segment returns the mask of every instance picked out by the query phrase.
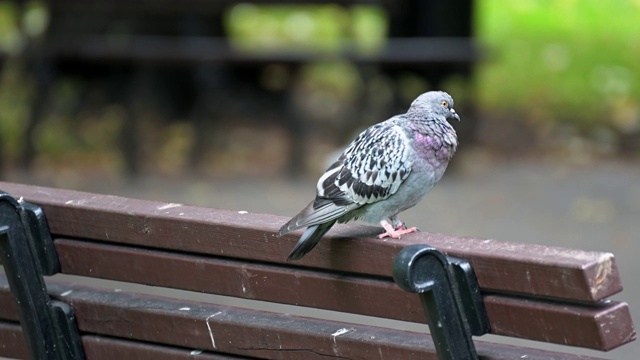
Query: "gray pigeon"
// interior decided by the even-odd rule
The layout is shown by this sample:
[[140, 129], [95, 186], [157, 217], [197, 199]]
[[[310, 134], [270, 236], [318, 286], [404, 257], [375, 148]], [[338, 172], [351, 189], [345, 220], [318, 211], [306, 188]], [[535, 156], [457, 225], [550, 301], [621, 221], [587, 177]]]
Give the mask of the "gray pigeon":
[[441, 178], [458, 145], [456, 131], [446, 120], [460, 118], [453, 108], [454, 101], [449, 94], [439, 91], [432, 91], [420, 95], [411, 105], [406, 114], [398, 115], [368, 128], [357, 137], [319, 179], [317, 185], [317, 194], [314, 200], [280, 229], [278, 237], [300, 228], [307, 227], [288, 257], [287, 261], [299, 259], [312, 250], [323, 235], [337, 222], [342, 223], [352, 220], [360, 220], [381, 225], [385, 231], [378, 238], [390, 237], [399, 239], [401, 235], [417, 231], [416, 227], [408, 228], [396, 217], [399, 213], [417, 204], [421, 199]]

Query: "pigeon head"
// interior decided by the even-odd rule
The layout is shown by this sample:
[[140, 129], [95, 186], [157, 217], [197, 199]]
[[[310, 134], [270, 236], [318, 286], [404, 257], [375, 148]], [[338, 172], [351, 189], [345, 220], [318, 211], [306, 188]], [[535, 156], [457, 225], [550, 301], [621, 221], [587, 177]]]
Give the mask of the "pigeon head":
[[420, 115], [426, 113], [430, 113], [440, 115], [448, 120], [453, 119], [460, 121], [460, 117], [453, 108], [454, 102], [452, 98], [448, 93], [440, 91], [431, 91], [422, 94], [414, 100], [406, 114], [411, 114]]

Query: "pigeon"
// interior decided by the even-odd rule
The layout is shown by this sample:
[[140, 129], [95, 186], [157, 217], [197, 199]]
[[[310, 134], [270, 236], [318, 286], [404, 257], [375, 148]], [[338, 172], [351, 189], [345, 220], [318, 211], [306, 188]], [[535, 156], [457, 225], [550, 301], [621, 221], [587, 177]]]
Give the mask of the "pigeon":
[[408, 228], [396, 217], [399, 213], [416, 205], [433, 187], [441, 178], [456, 150], [458, 143], [456, 132], [448, 120], [454, 119], [460, 122], [460, 117], [453, 108], [454, 102], [450, 95], [441, 91], [431, 91], [422, 94], [414, 100], [405, 114], [394, 116], [363, 131], [356, 138], [318, 180], [315, 199], [279, 229], [278, 236], [306, 226], [306, 229], [288, 256], [287, 261], [300, 259], [314, 248], [323, 235], [337, 222], [344, 223], [353, 220], [360, 220], [374, 224], [380, 224], [386, 231], [377, 237], [399, 238], [403, 235], [417, 231], [415, 227]]

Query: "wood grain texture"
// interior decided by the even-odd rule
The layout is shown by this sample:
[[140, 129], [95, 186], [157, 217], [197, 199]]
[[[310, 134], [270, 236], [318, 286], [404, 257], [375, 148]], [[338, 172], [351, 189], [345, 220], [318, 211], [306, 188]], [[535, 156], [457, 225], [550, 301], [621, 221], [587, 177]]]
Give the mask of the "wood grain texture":
[[[0, 189], [44, 208], [52, 232], [60, 236], [77, 237], [110, 242], [270, 263], [284, 264], [287, 255], [299, 236], [298, 232], [279, 237], [274, 234], [288, 218], [262, 214], [240, 213], [231, 211], [125, 198], [121, 197], [0, 182]], [[399, 240], [380, 241], [373, 236], [379, 232], [378, 228], [354, 225], [341, 225], [332, 230], [308, 256], [288, 266], [325, 269], [338, 272], [356, 273], [389, 277], [395, 255], [404, 246], [414, 244], [429, 244], [450, 255], [468, 260], [474, 268], [480, 285], [486, 291], [529, 294], [540, 297], [557, 298], [587, 302], [600, 301], [622, 290], [621, 282], [614, 256], [610, 253], [584, 251], [553, 247], [441, 235], [422, 232], [408, 235]]]
[[89, 335], [84, 335], [82, 340], [87, 359], [94, 360], [111, 360], [115, 359], [122, 360], [197, 360], [250, 360], [251, 358], [205, 352], [197, 349], [190, 349], [173, 347], [134, 341], [124, 340], [101, 336]]
[[0, 357], [3, 357], [21, 359], [28, 358], [28, 351], [26, 343], [22, 333], [21, 326], [17, 323], [15, 323], [0, 321]]
[[[73, 307], [78, 326], [83, 336], [83, 344], [91, 346], [102, 346], [95, 336], [117, 337], [125, 341], [143, 341], [140, 346], [129, 344], [137, 348], [133, 353], [151, 343], [160, 343], [175, 347], [261, 359], [384, 359], [402, 360], [407, 359], [437, 359], [431, 340], [427, 334], [294, 316], [162, 297], [103, 289], [52, 280], [47, 283], [52, 297], [67, 302]], [[481, 360], [508, 360], [526, 358], [532, 360], [589, 360], [594, 358], [476, 341], [476, 346]], [[9, 292], [6, 278], [0, 276], [0, 293]], [[168, 352], [166, 359], [184, 359], [183, 353], [171, 357]], [[111, 357], [122, 359], [139, 359], [133, 357]], [[0, 347], [0, 356], [4, 354]]]
[[331, 310], [392, 319], [425, 323], [425, 316], [417, 295], [402, 290], [389, 279], [314, 271], [302, 268], [294, 269], [273, 264], [249, 263], [220, 258], [175, 253], [66, 239], [56, 239], [55, 244], [61, 262], [62, 272], [68, 274], [93, 277], [235, 297]]
[[[310, 307], [420, 323], [426, 323], [423, 309], [416, 294], [405, 292], [395, 285], [391, 279], [349, 275], [289, 268], [274, 264], [256, 264], [239, 262], [231, 260], [177, 253], [58, 238], [55, 242], [63, 273], [209, 293], [221, 295]], [[502, 335], [583, 347], [608, 350], [628, 342], [635, 336], [627, 303], [612, 302], [598, 306], [574, 305], [541, 300], [533, 300], [504, 296], [488, 296], [487, 307], [492, 333]], [[537, 319], [534, 321], [522, 321], [522, 319]], [[611, 323], [612, 315], [617, 322]]]
[[542, 300], [516, 298], [496, 295], [488, 295], [483, 298], [492, 329], [492, 333], [508, 336], [514, 336], [534, 340], [595, 349], [607, 351], [613, 349], [636, 339], [636, 333], [633, 325], [629, 308], [626, 303], [613, 301], [604, 303], [599, 306], [584, 306], [551, 302]]
[[[13, 294], [9, 290], [8, 283], [5, 288], [0, 288], [0, 319], [7, 320], [15, 322], [19, 321], [18, 309]], [[0, 277], [2, 281], [7, 282], [5, 274], [1, 274]]]

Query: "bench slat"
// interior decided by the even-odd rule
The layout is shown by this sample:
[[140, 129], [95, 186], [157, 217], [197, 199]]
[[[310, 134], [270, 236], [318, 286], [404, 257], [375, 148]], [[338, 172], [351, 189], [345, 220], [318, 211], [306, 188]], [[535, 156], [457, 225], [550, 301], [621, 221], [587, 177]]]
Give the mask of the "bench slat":
[[389, 39], [385, 48], [374, 54], [360, 54], [350, 50], [358, 47], [348, 43], [343, 44], [344, 51], [335, 54], [308, 50], [289, 50], [283, 49], [259, 52], [246, 52], [237, 50], [230, 46], [227, 38], [198, 37], [194, 36], [187, 37], [136, 35], [128, 37], [125, 42], [113, 46], [108, 36], [98, 35], [81, 35], [66, 34], [50, 38], [44, 44], [43, 51], [50, 56], [90, 59], [103, 61], [107, 59], [116, 61], [131, 60], [155, 62], [209, 62], [262, 63], [266, 64], [275, 62], [288, 63], [303, 63], [318, 60], [323, 54], [348, 60], [358, 63], [372, 63], [418, 65], [423, 67], [427, 64], [450, 63], [469, 63], [478, 60], [477, 51], [472, 38], [436, 38], [432, 37], [418, 38]]
[[119, 359], [124, 360], [128, 359], [143, 360], [244, 360], [242, 359], [250, 360], [255, 358], [242, 357], [205, 352], [200, 350], [180, 348], [147, 343], [130, 341], [101, 336], [85, 335], [82, 340], [87, 359], [96, 360], [108, 360]]
[[[614, 301], [608, 302], [600, 307], [590, 307], [574, 305], [559, 305], [540, 300], [525, 299], [494, 295], [485, 295], [483, 299], [491, 325], [491, 332], [506, 336], [515, 336], [533, 340], [578, 346], [608, 351], [637, 339], [633, 325], [629, 308], [627, 303]], [[579, 338], [579, 343], [574, 340]]]
[[[18, 316], [18, 309], [13, 296], [9, 291], [2, 291], [0, 290], [0, 319], [8, 320], [16, 322], [19, 321]], [[0, 276], [1, 280], [6, 282], [6, 278], [3, 272]]]
[[[162, 343], [189, 349], [207, 350], [267, 359], [324, 359], [329, 358], [352, 359], [437, 359], [431, 340], [426, 334], [339, 322], [322, 320], [187, 301], [78, 285], [50, 279], [47, 283], [52, 297], [70, 304], [73, 308], [77, 323], [81, 332], [141, 341]], [[478, 355], [484, 360], [507, 360], [525, 358], [532, 360], [594, 360], [594, 358], [476, 341]], [[7, 279], [2, 275], [0, 282], [0, 299], [10, 299]], [[15, 316], [0, 308], [0, 318]]]
[[[157, 248], [276, 263], [283, 263], [300, 233], [292, 233], [279, 238], [274, 235], [287, 218], [272, 215], [252, 214], [104, 195], [0, 182], [0, 189], [44, 208], [52, 232], [58, 235], [84, 238]], [[409, 244], [427, 243], [451, 255], [468, 260], [474, 268], [482, 289], [496, 292], [529, 294], [538, 296], [588, 302], [599, 301], [623, 290], [615, 258], [609, 253], [582, 251], [554, 247], [439, 235], [423, 232], [406, 236], [399, 240], [394, 239], [383, 241], [373, 238], [380, 230], [373, 227], [346, 225], [334, 227], [309, 255], [293, 265], [390, 277], [394, 257], [401, 248]]]
[[[82, 335], [83, 346], [88, 359], [97, 360], [129, 359], [144, 360], [193, 360], [196, 355], [198, 360], [234, 360], [251, 359], [246, 357], [230, 356], [218, 354], [202, 352], [198, 350], [182, 349], [174, 347], [115, 339], [102, 336]], [[18, 323], [10, 323], [0, 321], [0, 356], [21, 359], [25, 359], [29, 357], [28, 350], [23, 335], [21, 327]]]
[[0, 321], [0, 356], [19, 359], [20, 358], [28, 358], [28, 352], [26, 343], [22, 333], [21, 327], [19, 323], [15, 323]]
[[[166, 360], [193, 359], [194, 354], [189, 350], [157, 345], [89, 335], [83, 335], [82, 339], [84, 349], [88, 358], [96, 360], [126, 359], [153, 360]], [[15, 358], [27, 358], [29, 352], [18, 321], [17, 308], [12, 295], [9, 290], [6, 278], [1, 274], [0, 279], [0, 319], [11, 321], [0, 321], [0, 356]], [[249, 359], [244, 357], [231, 356], [209, 353], [197, 353], [197, 359], [210, 360], [232, 360]]]
[[[425, 316], [417, 295], [402, 290], [389, 279], [319, 272], [266, 264], [248, 264], [225, 259], [167, 252], [68, 239], [56, 239], [55, 244], [60, 260], [63, 273], [209, 293], [272, 302], [318, 308], [420, 323], [425, 323]], [[598, 307], [561, 304], [545, 301], [537, 301], [494, 295], [485, 297], [492, 334], [496, 334], [604, 350], [609, 350], [631, 341], [634, 333], [627, 303], [612, 302]], [[623, 329], [616, 328], [619, 322], [623, 322], [629, 326]], [[554, 327], [545, 324], [558, 324], [561, 317], [561, 327]], [[539, 321], [524, 322], [525, 318]], [[610, 323], [613, 317], [618, 323]]]
[[64, 239], [55, 239], [63, 274], [85, 276], [165, 287], [293, 305], [297, 305], [420, 323], [425, 323], [424, 311], [417, 295], [402, 290], [389, 279], [378, 279], [309, 271], [304, 269], [293, 269], [275, 265], [242, 263], [231, 260], [142, 249]]

